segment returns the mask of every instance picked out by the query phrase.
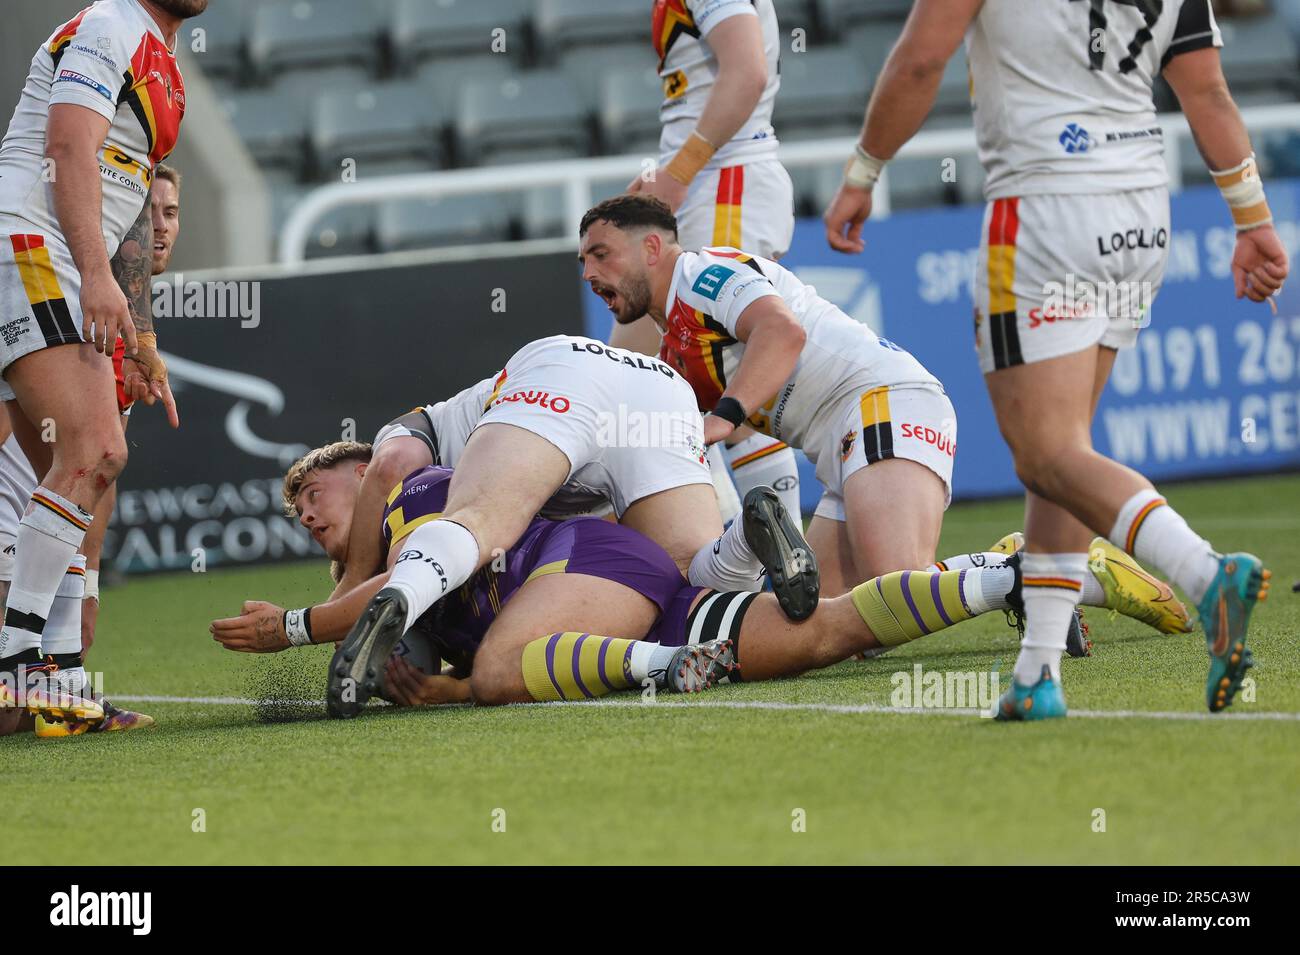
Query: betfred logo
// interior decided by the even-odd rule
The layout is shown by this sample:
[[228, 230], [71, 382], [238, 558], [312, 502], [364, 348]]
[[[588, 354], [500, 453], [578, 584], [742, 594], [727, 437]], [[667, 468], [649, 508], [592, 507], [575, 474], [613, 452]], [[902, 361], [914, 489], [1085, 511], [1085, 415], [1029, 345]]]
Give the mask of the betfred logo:
[[529, 390], [516, 392], [502, 396], [494, 402], [494, 406], [507, 402], [522, 402], [528, 405], [535, 405], [558, 414], [563, 414], [569, 411], [571, 406], [570, 400], [563, 396], [551, 396], [549, 392], [541, 392]]
[[918, 440], [931, 445], [941, 452], [951, 457], [955, 457], [955, 440], [953, 436], [925, 426], [905, 423], [901, 427], [901, 436]]

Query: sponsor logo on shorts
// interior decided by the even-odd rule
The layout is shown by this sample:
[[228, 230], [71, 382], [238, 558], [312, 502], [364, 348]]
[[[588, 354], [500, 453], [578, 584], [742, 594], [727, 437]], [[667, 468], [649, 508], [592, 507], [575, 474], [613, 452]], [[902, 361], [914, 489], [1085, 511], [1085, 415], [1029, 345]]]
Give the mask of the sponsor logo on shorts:
[[1095, 144], [1087, 130], [1075, 123], [1069, 123], [1065, 127], [1058, 139], [1065, 152], [1069, 154], [1084, 153], [1093, 148]]
[[1150, 310], [1156, 289], [1154, 283], [1147, 281], [1099, 283], [1076, 279], [1074, 273], [1066, 274], [1066, 283], [1050, 282], [1043, 285], [1044, 303], [1036, 321], [1034, 314], [1037, 309], [1030, 311], [1030, 330], [1044, 323], [1091, 318], [1104, 315], [1110, 320], [1128, 320], [1136, 329], [1150, 324]]
[[71, 81], [92, 88], [111, 101], [115, 99], [114, 94], [109, 89], [90, 77], [69, 69], [62, 69], [55, 81]]
[[921, 425], [904, 423], [901, 427], [901, 434], [903, 438], [912, 438], [933, 446], [941, 452], [951, 457], [955, 456], [955, 438], [950, 433]]
[[842, 462], [847, 462], [852, 453], [858, 434], [857, 429], [852, 429], [842, 437], [840, 445], [840, 454]]
[[571, 405], [570, 399], [561, 395], [552, 395], [548, 392], [542, 392], [531, 390], [514, 392], [500, 397], [494, 402], [494, 407], [506, 402], [516, 403], [521, 401], [528, 405], [535, 405], [558, 414], [563, 414], [569, 412]]
[[1134, 228], [1114, 232], [1107, 236], [1097, 235], [1096, 240], [1099, 255], [1105, 256], [1127, 250], [1158, 248], [1163, 249], [1168, 245], [1168, 234], [1165, 228], [1157, 227], [1149, 231], [1145, 228]]
[[24, 335], [30, 333], [31, 316], [23, 316], [15, 320], [11, 321], [0, 327], [0, 333], [6, 346], [11, 347]]
[[798, 485], [798, 477], [795, 475], [784, 475], [772, 482], [772, 487], [778, 491], [785, 491], [795, 489]]

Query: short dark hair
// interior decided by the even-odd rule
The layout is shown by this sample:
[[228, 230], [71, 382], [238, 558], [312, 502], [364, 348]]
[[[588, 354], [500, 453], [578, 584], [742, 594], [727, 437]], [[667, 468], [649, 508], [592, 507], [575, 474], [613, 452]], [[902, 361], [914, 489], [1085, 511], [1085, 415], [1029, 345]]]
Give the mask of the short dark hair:
[[604, 221], [620, 229], [647, 227], [661, 229], [670, 233], [675, 241], [677, 237], [677, 221], [669, 206], [658, 197], [636, 194], [623, 194], [603, 200], [587, 211], [580, 222], [579, 237], [584, 236], [593, 222]]

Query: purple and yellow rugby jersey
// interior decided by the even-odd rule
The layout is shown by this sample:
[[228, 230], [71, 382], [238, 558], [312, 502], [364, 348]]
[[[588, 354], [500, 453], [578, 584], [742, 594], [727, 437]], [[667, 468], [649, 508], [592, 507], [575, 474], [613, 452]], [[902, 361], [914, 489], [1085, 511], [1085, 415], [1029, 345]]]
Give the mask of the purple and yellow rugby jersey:
[[[506, 602], [528, 581], [548, 574], [571, 573], [606, 578], [636, 590], [660, 608], [660, 620], [645, 638], [666, 644], [682, 644], [685, 640], [687, 611], [699, 588], [689, 587], [670, 557], [662, 548], [634, 530], [595, 517], [585, 516], [557, 522], [536, 517], [505, 556], [484, 566], [454, 593], [447, 594], [429, 613], [438, 615], [432, 635], [453, 656], [472, 656]], [[389, 496], [384, 516], [383, 535], [387, 546], [424, 524], [442, 517], [453, 470], [432, 465], [411, 473]], [[637, 634], [610, 634], [633, 637]]]

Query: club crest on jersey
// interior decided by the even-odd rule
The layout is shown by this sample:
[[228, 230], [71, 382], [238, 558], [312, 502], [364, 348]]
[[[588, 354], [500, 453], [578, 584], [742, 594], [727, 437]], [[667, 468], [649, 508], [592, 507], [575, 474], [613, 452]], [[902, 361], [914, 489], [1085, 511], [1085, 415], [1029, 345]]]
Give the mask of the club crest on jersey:
[[1084, 153], [1089, 151], [1094, 146], [1094, 142], [1086, 129], [1075, 123], [1068, 123], [1058, 138], [1065, 152], [1069, 154]]

